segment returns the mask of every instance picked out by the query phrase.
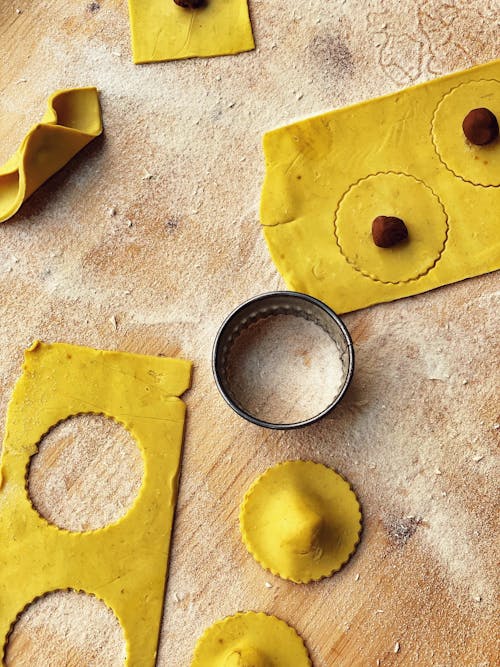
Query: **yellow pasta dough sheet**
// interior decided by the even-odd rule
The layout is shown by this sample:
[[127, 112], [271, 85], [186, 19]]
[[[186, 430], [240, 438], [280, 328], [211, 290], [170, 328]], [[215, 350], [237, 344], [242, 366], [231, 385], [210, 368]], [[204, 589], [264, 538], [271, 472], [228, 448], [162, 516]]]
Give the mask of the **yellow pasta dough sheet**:
[[312, 663], [303, 641], [293, 628], [279, 618], [259, 612], [242, 612], [216, 622], [201, 636], [196, 645], [191, 667], [311, 667]]
[[[123, 629], [127, 647], [126, 665], [133, 667], [154, 667], [162, 612], [171, 530], [175, 505], [184, 425], [185, 405], [178, 397], [190, 386], [191, 364], [187, 361], [92, 349], [65, 344], [47, 344], [36, 342], [25, 354], [23, 372], [15, 387], [8, 410], [0, 474], [0, 664], [4, 658], [4, 643], [18, 615], [35, 599], [50, 591], [68, 589], [87, 592], [102, 600], [113, 610]], [[50, 524], [36, 512], [28, 496], [26, 480], [29, 463], [44, 435], [59, 422], [79, 413], [95, 413], [111, 417], [126, 428], [140, 447], [144, 462], [144, 480], [137, 499], [127, 514], [115, 523], [104, 528], [84, 533], [68, 532]]]
[[172, 0], [129, 0], [129, 8], [133, 57], [134, 63], [142, 63], [198, 57], [229, 55], [251, 50], [255, 47], [250, 20], [247, 0], [206, 0], [204, 6], [196, 9], [189, 9], [179, 6]]
[[[500, 60], [383, 97], [331, 112], [267, 133], [264, 137], [266, 173], [261, 202], [262, 229], [272, 257], [289, 288], [315, 296], [340, 313], [416, 294], [500, 268], [500, 138], [485, 146], [472, 145], [464, 136], [461, 123], [470, 110], [486, 106], [500, 121]], [[375, 246], [371, 233], [371, 223], [376, 216], [396, 216], [406, 223], [409, 239], [388, 249]]]
[[278, 576], [299, 583], [306, 583], [330, 576], [346, 564], [353, 554], [359, 542], [362, 528], [362, 515], [357, 497], [347, 481], [335, 471], [319, 463], [298, 460], [281, 463], [263, 473], [251, 486], [246, 494], [240, 509], [240, 529], [244, 543], [250, 553], [262, 566]]
[[41, 121], [32, 127], [18, 149], [4, 165], [0, 167], [0, 222], [7, 220], [17, 212], [23, 203], [38, 187], [59, 170], [84, 147], [102, 132], [101, 114], [97, 88], [89, 87], [56, 91], [48, 100], [47, 109]]

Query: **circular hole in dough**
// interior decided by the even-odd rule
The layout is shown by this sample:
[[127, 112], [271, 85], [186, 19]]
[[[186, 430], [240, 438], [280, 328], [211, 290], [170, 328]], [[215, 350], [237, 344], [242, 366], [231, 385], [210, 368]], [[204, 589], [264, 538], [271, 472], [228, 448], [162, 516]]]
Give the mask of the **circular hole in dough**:
[[[448, 220], [443, 204], [434, 192], [421, 181], [409, 175], [397, 173], [379, 173], [362, 179], [348, 189], [340, 201], [335, 218], [335, 233], [339, 247], [346, 260], [358, 271], [372, 280], [390, 284], [395, 284], [415, 280], [429, 272], [439, 260], [445, 248], [448, 231]], [[390, 248], [380, 248], [375, 245], [372, 236], [372, 221], [379, 215], [399, 217], [407, 226], [408, 239]]]
[[71, 531], [89, 531], [98, 529], [115, 522], [125, 515], [135, 499], [141, 486], [144, 469], [143, 460], [137, 443], [125, 428], [110, 418], [94, 414], [84, 414], [71, 417], [58, 424], [45, 435], [39, 445], [38, 452], [32, 458], [29, 466], [28, 491], [34, 507], [47, 521], [61, 528]]
[[195, 649], [191, 667], [311, 667], [311, 661], [303, 641], [294, 629], [278, 618], [263, 613], [245, 612], [218, 621], [208, 628], [197, 642]]
[[488, 186], [500, 186], [500, 138], [484, 146], [474, 145], [466, 139], [462, 129], [462, 123], [465, 117], [472, 109], [484, 107], [490, 110], [500, 123], [500, 82], [495, 80], [480, 80], [461, 84], [445, 95], [436, 108], [432, 123], [432, 136], [435, 149], [443, 164], [455, 175], [475, 185]]
[[362, 526], [360, 505], [354, 492], [347, 481], [335, 471], [321, 464], [302, 461], [292, 461], [280, 464], [266, 471], [252, 484], [245, 496], [240, 511], [240, 527], [243, 540], [249, 552], [264, 568], [281, 577], [299, 583], [306, 583], [330, 576], [341, 568], [351, 557], [359, 543]]
[[70, 665], [79, 665], [87, 667], [123, 667], [126, 656], [126, 647], [123, 630], [112, 610], [102, 601], [91, 595], [73, 591], [54, 591], [32, 602], [20, 615], [14, 625], [8, 639], [5, 662], [6, 667], [66, 667]]

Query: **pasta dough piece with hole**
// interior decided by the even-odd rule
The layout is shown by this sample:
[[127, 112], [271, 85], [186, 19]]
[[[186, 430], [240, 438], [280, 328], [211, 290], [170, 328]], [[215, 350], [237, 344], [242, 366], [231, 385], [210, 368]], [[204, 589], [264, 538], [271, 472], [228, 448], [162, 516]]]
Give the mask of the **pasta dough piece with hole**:
[[197, 642], [191, 667], [311, 667], [312, 663], [304, 643], [295, 630], [278, 618], [263, 613], [245, 612], [220, 620], [207, 629]]
[[330, 576], [341, 568], [352, 556], [360, 539], [361, 527], [361, 513], [359, 503], [348, 482], [339, 474], [323, 465], [308, 461], [292, 461], [279, 464], [263, 473], [251, 486], [244, 498], [240, 512], [240, 527], [244, 543], [251, 554], [262, 566], [278, 576], [299, 583], [306, 583]]
[[205, 5], [197, 9], [188, 9], [180, 7], [171, 0], [129, 0], [132, 47], [134, 63], [142, 63], [198, 57], [229, 55], [251, 50], [255, 47], [249, 15], [247, 0], [206, 0]]
[[0, 223], [14, 215], [29, 196], [49, 178], [63, 167], [72, 158], [91, 141], [102, 133], [102, 125], [98, 93], [95, 87], [59, 90], [48, 99], [47, 110], [42, 119], [28, 132], [17, 151], [0, 169]]
[[[127, 644], [127, 665], [134, 667], [154, 667], [163, 603], [171, 530], [176, 497], [186, 405], [178, 398], [190, 386], [191, 364], [187, 361], [92, 349], [64, 344], [49, 345], [37, 342], [26, 353], [22, 376], [16, 384], [8, 410], [0, 471], [0, 644], [0, 663], [6, 647], [1, 644], [21, 611], [37, 597], [58, 589], [72, 589], [95, 595], [109, 606], [121, 623]], [[48, 523], [31, 506], [26, 487], [26, 478], [29, 461], [42, 437], [57, 423], [79, 413], [103, 414], [114, 419], [126, 428], [139, 445], [144, 461], [144, 481], [134, 505], [121, 520], [104, 528], [84, 533], [68, 532]]]
[[[463, 117], [473, 108], [490, 106], [500, 116], [500, 60], [383, 97], [311, 118], [268, 133], [264, 138], [266, 173], [261, 202], [261, 227], [272, 257], [289, 288], [319, 298], [340, 313], [416, 294], [500, 268], [499, 183], [500, 139], [485, 147], [471, 146], [462, 132]], [[390, 248], [376, 248], [370, 233], [373, 216], [399, 216], [408, 226], [409, 240]]]

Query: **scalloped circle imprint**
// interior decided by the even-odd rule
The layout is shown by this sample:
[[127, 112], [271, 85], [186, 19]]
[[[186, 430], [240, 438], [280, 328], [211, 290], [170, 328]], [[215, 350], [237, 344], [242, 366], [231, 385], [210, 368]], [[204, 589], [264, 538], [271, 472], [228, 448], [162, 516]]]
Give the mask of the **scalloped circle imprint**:
[[[334, 229], [337, 243], [343, 256], [356, 270], [372, 280], [388, 284], [406, 283], [426, 275], [438, 262], [445, 248], [448, 234], [448, 219], [443, 204], [435, 193], [423, 182], [407, 174], [390, 172], [369, 175], [351, 186], [341, 199], [335, 215]], [[398, 217], [406, 223], [409, 239], [390, 248], [378, 248], [372, 238], [371, 227], [373, 219], [380, 215]]]
[[22, 610], [11, 629], [7, 644], [5, 662], [5, 667], [66, 667], [66, 665], [84, 665], [88, 667], [120, 667], [124, 665], [126, 654], [126, 646], [123, 629], [112, 610], [101, 600], [92, 595], [72, 590], [57, 590], [49, 593], [35, 600]]
[[243, 540], [249, 552], [263, 567], [279, 577], [299, 583], [306, 583], [330, 576], [339, 570], [352, 556], [360, 540], [362, 517], [358, 499], [347, 481], [338, 473], [324, 465], [308, 461], [288, 461], [269, 469], [256, 479], [245, 495], [240, 512], [240, 527]]
[[444, 166], [456, 176], [472, 184], [486, 187], [500, 186], [500, 139], [483, 146], [472, 145], [466, 138], [462, 129], [462, 123], [465, 117], [472, 109], [484, 107], [492, 111], [500, 123], [500, 82], [494, 79], [466, 82], [454, 88], [441, 99], [434, 113], [432, 124], [432, 138], [435, 149]]
[[46, 520], [60, 528], [75, 532], [96, 530], [116, 522], [127, 513], [137, 497], [142, 483], [144, 465], [139, 446], [131, 434], [122, 424], [105, 415], [88, 413], [72, 416], [53, 427], [40, 441], [37, 452], [30, 460], [28, 483], [28, 493], [35, 509]]
[[205, 631], [196, 644], [191, 667], [311, 667], [312, 663], [303, 641], [294, 629], [277, 617], [255, 612], [242, 612], [217, 621]]

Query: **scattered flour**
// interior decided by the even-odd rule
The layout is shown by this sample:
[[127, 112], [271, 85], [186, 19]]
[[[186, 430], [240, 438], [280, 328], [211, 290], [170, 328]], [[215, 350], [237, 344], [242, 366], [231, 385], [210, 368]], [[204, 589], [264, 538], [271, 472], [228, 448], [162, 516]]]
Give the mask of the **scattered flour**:
[[[158, 667], [188, 667], [196, 637], [216, 619], [240, 609], [261, 609], [285, 618], [305, 636], [315, 666], [342, 665], [336, 652], [354, 650], [345, 664], [383, 665], [397, 659], [414, 666], [495, 665], [493, 614], [496, 575], [494, 453], [499, 419], [491, 362], [498, 357], [498, 287], [493, 274], [346, 316], [356, 347], [357, 366], [351, 390], [331, 416], [312, 427], [294, 432], [270, 433], [246, 423], [225, 406], [211, 380], [210, 347], [223, 315], [252, 295], [285, 287], [270, 261], [258, 224], [259, 193], [264, 173], [261, 145], [263, 132], [282, 124], [496, 57], [494, 10], [478, 0], [462, 3], [373, 0], [362, 17], [357, 3], [299, 0], [297, 7], [251, 1], [257, 51], [239, 56], [141, 66], [131, 64], [127, 3], [106, 1], [92, 14], [87, 3], [26, 3], [18, 18], [11, 3], [0, 3], [3, 46], [9, 57], [1, 58], [0, 161], [7, 159], [45, 108], [46, 99], [56, 88], [96, 84], [101, 92], [105, 132], [27, 202], [20, 217], [1, 225], [0, 266], [2, 293], [0, 300], [0, 424], [3, 430], [8, 399], [22, 362], [22, 349], [36, 337], [138, 352], [182, 356], [195, 360], [193, 390], [189, 393], [186, 442]], [[353, 483], [364, 507], [364, 537], [352, 565], [331, 579], [307, 588], [283, 582], [269, 590], [264, 583], [270, 576], [246, 554], [238, 532], [238, 505], [251, 480], [280, 459], [311, 458], [336, 468]], [[35, 602], [10, 643], [20, 648], [33, 641], [34, 630], [51, 621], [41, 645], [72, 615], [72, 623], [95, 633], [69, 641], [75, 664], [109, 666], [123, 663], [122, 639], [110, 614], [97, 614], [81, 603], [70, 609], [59, 592], [48, 607]], [[403, 528], [398, 544], [388, 531], [410, 515], [423, 518], [414, 531]], [[43, 665], [54, 664], [53, 656], [41, 653]], [[120, 468], [120, 480], [130, 481], [131, 473]], [[400, 656], [391, 654], [396, 641], [400, 642]], [[117, 316], [119, 328], [110, 327], [111, 316]], [[143, 180], [145, 166], [155, 178]], [[352, 581], [356, 571], [364, 585]], [[349, 642], [343, 631], [349, 620]]]

